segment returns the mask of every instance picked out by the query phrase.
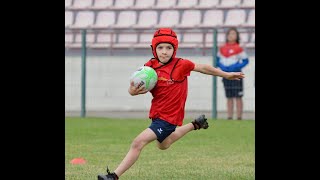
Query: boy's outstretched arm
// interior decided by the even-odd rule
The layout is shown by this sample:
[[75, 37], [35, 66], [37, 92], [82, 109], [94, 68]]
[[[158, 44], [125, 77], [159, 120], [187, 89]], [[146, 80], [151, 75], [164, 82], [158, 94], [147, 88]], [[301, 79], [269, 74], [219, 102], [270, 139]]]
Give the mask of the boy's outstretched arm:
[[148, 90], [146, 90], [144, 86], [137, 86], [139, 87], [134, 86], [134, 82], [132, 81], [131, 80], [130, 85], [128, 91], [130, 95], [134, 96], [140, 94], [144, 94], [148, 92]]
[[244, 74], [241, 72], [226, 72], [212, 66], [207, 64], [195, 64], [193, 71], [196, 71], [205, 74], [217, 76], [223, 77], [230, 80], [241, 80], [239, 79], [244, 78]]

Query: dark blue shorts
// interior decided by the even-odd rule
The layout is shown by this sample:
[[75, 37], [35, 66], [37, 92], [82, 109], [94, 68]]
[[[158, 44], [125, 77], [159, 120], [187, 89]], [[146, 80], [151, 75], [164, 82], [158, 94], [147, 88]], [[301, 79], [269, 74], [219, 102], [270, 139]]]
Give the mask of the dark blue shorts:
[[225, 90], [225, 94], [227, 98], [240, 97], [244, 96], [243, 95], [243, 79], [237, 80], [229, 80], [224, 78], [222, 79], [224, 86]]
[[175, 131], [176, 127], [176, 125], [171, 124], [161, 119], [157, 118], [155, 119], [153, 119], [151, 125], [148, 127], [156, 134], [157, 138], [157, 139], [160, 143], [173, 132]]

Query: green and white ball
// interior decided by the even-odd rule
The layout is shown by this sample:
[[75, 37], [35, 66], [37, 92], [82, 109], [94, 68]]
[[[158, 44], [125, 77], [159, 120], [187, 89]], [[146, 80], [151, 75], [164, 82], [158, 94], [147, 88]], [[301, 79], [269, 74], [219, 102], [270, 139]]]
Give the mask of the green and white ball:
[[139, 68], [131, 75], [130, 80], [131, 82], [132, 80], [137, 88], [142, 81], [144, 87], [149, 91], [153, 89], [157, 82], [158, 78], [156, 71], [152, 68], [147, 66], [143, 66]]

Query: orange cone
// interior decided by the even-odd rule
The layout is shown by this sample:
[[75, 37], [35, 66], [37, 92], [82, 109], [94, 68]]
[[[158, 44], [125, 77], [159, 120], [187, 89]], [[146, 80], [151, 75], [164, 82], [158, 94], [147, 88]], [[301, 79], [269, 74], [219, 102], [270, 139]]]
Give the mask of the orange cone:
[[86, 160], [82, 158], [75, 158], [71, 160], [70, 163], [73, 164], [85, 164], [86, 162]]

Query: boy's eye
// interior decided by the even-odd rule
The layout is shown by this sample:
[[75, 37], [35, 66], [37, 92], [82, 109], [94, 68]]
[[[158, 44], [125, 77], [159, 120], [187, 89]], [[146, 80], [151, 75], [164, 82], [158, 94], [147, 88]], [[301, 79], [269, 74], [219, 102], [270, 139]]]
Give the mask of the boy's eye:
[[174, 48], [171, 46], [157, 46], [157, 49], [161, 50], [162, 49], [166, 49], [170, 50]]

